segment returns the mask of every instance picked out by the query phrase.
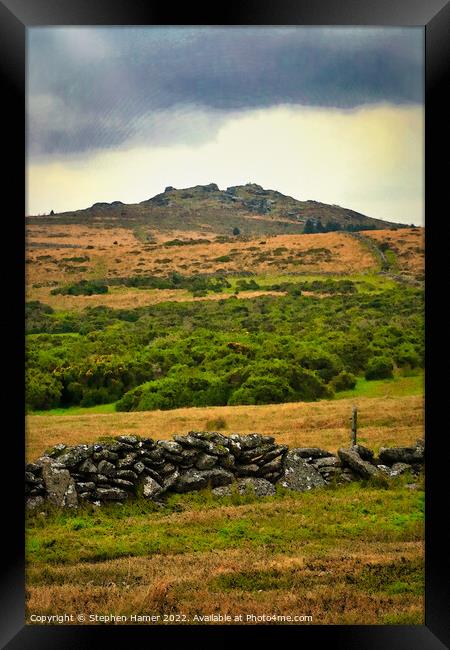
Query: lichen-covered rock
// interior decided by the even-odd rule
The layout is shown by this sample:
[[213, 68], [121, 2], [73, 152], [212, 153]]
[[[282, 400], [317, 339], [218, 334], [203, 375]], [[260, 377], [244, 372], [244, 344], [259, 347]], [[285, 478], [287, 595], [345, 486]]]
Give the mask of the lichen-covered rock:
[[160, 469], [161, 476], [162, 475], [169, 475], [173, 473], [177, 470], [177, 466], [175, 464], [171, 463], [165, 463]]
[[81, 445], [68, 449], [56, 459], [59, 461], [57, 462], [63, 465], [67, 468], [72, 468], [79, 464], [93, 454], [93, 446], [85, 445]]
[[133, 469], [135, 473], [140, 474], [142, 474], [143, 473], [145, 469], [145, 465], [141, 462], [143, 461], [139, 461], [133, 465]]
[[289, 449], [287, 445], [276, 445], [273, 450], [268, 452], [264, 454], [264, 462], [269, 462], [273, 460], [278, 457], [284, 457], [286, 453], [287, 453]]
[[231, 483], [234, 479], [233, 474], [221, 468], [214, 468], [216, 469], [204, 470], [198, 470], [190, 469], [180, 474], [173, 486], [174, 491], [179, 492], [185, 492], [202, 489], [210, 485], [213, 487], [224, 485]]
[[191, 434], [185, 436], [174, 436], [174, 439], [182, 445], [199, 450], [211, 455], [221, 456], [229, 453], [227, 448], [223, 445], [204, 439], [197, 437]]
[[167, 491], [172, 489], [173, 487], [177, 482], [180, 476], [180, 473], [177, 469], [176, 471], [166, 476], [164, 476], [162, 484], [164, 490]]
[[283, 471], [283, 458], [280, 456], [273, 460], [260, 466], [258, 473], [262, 476], [269, 474], [275, 473], [279, 473]]
[[275, 442], [275, 438], [271, 436], [266, 436], [256, 433], [244, 435], [233, 434], [229, 437], [231, 441], [239, 443], [240, 447], [243, 451], [249, 450], [255, 448], [264, 444], [270, 444]]
[[392, 447], [393, 448], [380, 448], [379, 453], [379, 460], [381, 464], [392, 466], [395, 463], [402, 463], [411, 464], [424, 462], [424, 447], [400, 447], [396, 448]]
[[126, 500], [128, 496], [127, 492], [119, 488], [113, 487], [97, 487], [95, 494], [96, 498], [102, 501], [104, 500], [109, 501], [122, 501]]
[[131, 470], [117, 470], [115, 476], [115, 477], [133, 482], [136, 482], [138, 478], [138, 474], [135, 472]]
[[52, 458], [55, 458], [59, 456], [67, 449], [67, 445], [63, 444], [64, 443], [59, 443], [48, 450], [46, 455]]
[[235, 465], [235, 458], [231, 453], [227, 453], [229, 454], [218, 457], [218, 464], [222, 467], [226, 469], [233, 469]]
[[83, 492], [90, 492], [95, 490], [97, 485], [93, 482], [87, 481], [89, 482], [77, 482], [76, 484], [76, 488], [78, 493]]
[[374, 452], [368, 448], [362, 445], [358, 444], [351, 446], [351, 449], [357, 453], [362, 459], [368, 462], [373, 463], [374, 457]]
[[114, 475], [116, 471], [116, 468], [114, 464], [108, 461], [104, 460], [102, 460], [101, 462], [100, 460], [98, 467], [98, 471], [101, 475], [108, 476], [108, 477]]
[[249, 494], [254, 494], [259, 497], [270, 496], [275, 495], [276, 489], [274, 485], [266, 479], [262, 478], [246, 477], [248, 478], [242, 478], [237, 480], [237, 488], [240, 494], [251, 493]]
[[187, 434], [199, 439], [214, 443], [215, 444], [227, 447], [229, 440], [226, 436], [222, 434], [217, 432], [212, 432], [204, 431], [200, 432], [192, 431]]
[[214, 456], [201, 452], [199, 455], [195, 464], [196, 468], [201, 470], [210, 469], [216, 465], [218, 458]]
[[182, 445], [177, 442], [173, 440], [162, 440], [157, 442], [157, 446], [165, 451], [173, 454], [178, 455], [182, 453], [183, 449]]
[[143, 455], [141, 456], [140, 460], [146, 464], [157, 462], [164, 462], [164, 452], [162, 448], [155, 448], [148, 451]]
[[132, 445], [136, 445], [138, 443], [138, 439], [136, 436], [130, 435], [121, 435], [116, 437], [116, 440], [119, 442], [128, 444]]
[[80, 473], [94, 474], [98, 473], [98, 469], [96, 465], [94, 464], [90, 458], [88, 458], [81, 463], [78, 469]]
[[247, 464], [245, 465], [236, 465], [235, 469], [235, 473], [239, 476], [254, 476], [258, 474], [260, 467], [256, 464]]
[[411, 471], [412, 467], [408, 464], [399, 462], [393, 464], [390, 470], [390, 476], [393, 477], [403, 474], [406, 472]]
[[119, 456], [118, 454], [107, 449], [102, 449], [98, 451], [94, 451], [93, 456], [93, 461], [107, 460], [111, 462], [114, 462], [118, 460]]
[[341, 462], [338, 457], [334, 456], [328, 456], [330, 457], [319, 458], [313, 461], [312, 464], [316, 469], [322, 468], [339, 467], [341, 466]]
[[142, 486], [142, 490], [143, 496], [149, 499], [153, 499], [159, 496], [163, 491], [163, 487], [155, 480], [151, 476], [146, 476], [143, 481]]
[[338, 455], [341, 460], [343, 465], [350, 468], [352, 470], [362, 478], [367, 479], [375, 476], [379, 476], [380, 472], [377, 467], [369, 462], [362, 459], [357, 452], [350, 448], [348, 449], [338, 449]]
[[44, 464], [42, 472], [47, 498], [49, 502], [57, 507], [64, 508], [76, 508], [78, 504], [75, 482], [68, 470], [60, 467], [57, 463], [53, 462], [49, 459], [50, 462]]
[[239, 460], [243, 463], [247, 463], [258, 462], [258, 460], [264, 460], [265, 456], [270, 452], [274, 451], [277, 447], [273, 444], [264, 444], [242, 452]]
[[326, 484], [323, 478], [317, 470], [311, 465], [306, 462], [305, 458], [299, 455], [295, 449], [287, 453], [284, 463], [284, 471], [277, 483], [286, 488], [302, 492], [318, 487], [322, 487]]
[[26, 509], [30, 511], [34, 511], [41, 507], [45, 505], [45, 500], [43, 496], [33, 496], [29, 497], [26, 501]]
[[114, 478], [110, 481], [112, 485], [117, 486], [124, 489], [124, 490], [133, 491], [135, 487], [134, 483], [125, 479], [118, 478]]
[[41, 476], [42, 474], [42, 466], [39, 465], [35, 463], [27, 463], [25, 467], [25, 471], [33, 474], [37, 476]]
[[131, 469], [135, 463], [138, 457], [138, 453], [134, 451], [133, 452], [129, 452], [125, 454], [125, 456], [117, 461], [117, 468], [120, 469], [125, 469], [129, 468]]

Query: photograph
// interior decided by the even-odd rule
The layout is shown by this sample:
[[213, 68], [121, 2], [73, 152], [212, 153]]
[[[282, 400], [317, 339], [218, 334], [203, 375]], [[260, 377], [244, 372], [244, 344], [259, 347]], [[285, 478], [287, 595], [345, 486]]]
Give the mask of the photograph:
[[39, 25], [26, 27], [25, 380], [25, 626], [425, 626], [425, 26], [378, 25]]

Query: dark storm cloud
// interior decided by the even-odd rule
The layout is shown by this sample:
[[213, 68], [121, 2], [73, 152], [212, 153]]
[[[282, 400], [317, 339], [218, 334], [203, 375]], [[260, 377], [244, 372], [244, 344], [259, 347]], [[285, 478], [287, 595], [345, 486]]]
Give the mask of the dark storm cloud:
[[66, 154], [115, 147], [133, 142], [148, 145], [203, 142], [212, 137], [231, 112], [268, 107], [283, 104], [344, 108], [383, 102], [399, 104], [423, 102], [422, 30], [418, 28], [145, 28], [119, 28], [36, 28], [29, 31], [28, 72], [29, 120], [28, 143], [30, 153], [35, 155]]

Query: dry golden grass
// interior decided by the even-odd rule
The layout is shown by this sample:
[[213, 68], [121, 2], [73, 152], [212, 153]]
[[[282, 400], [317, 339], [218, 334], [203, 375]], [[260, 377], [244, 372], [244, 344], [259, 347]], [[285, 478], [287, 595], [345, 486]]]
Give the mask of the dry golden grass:
[[[132, 557], [100, 563], [83, 563], [45, 568], [44, 584], [28, 587], [27, 612], [44, 614], [85, 613], [101, 615], [112, 613], [126, 616], [148, 614], [185, 614], [191, 624], [193, 616], [213, 614], [243, 615], [243, 623], [247, 614], [312, 615], [312, 624], [381, 624], [395, 612], [419, 624], [423, 622], [424, 597], [409, 593], [398, 594], [394, 597], [381, 593], [369, 593], [354, 587], [350, 580], [368, 566], [392, 562], [413, 561], [423, 557], [422, 542], [351, 542], [343, 540], [340, 544], [324, 554], [318, 556], [308, 547], [277, 555], [270, 555], [264, 548], [256, 549], [250, 555], [247, 549], [232, 549], [174, 555], [159, 555], [152, 557]], [[243, 571], [264, 574], [274, 569], [280, 577], [289, 576], [293, 583], [291, 588], [251, 591], [240, 589], [226, 590], [214, 589], [214, 580], [221, 576], [238, 574]], [[38, 566], [28, 569], [29, 580], [35, 582], [42, 581], [43, 567]]]
[[414, 228], [394, 231], [388, 230], [369, 231], [364, 234], [380, 243], [384, 242], [388, 244], [390, 249], [394, 251], [399, 270], [411, 274], [415, 275], [424, 273], [425, 237], [425, 232], [424, 228]]
[[232, 406], [197, 408], [185, 408], [168, 411], [74, 415], [27, 415], [26, 454], [28, 459], [35, 459], [52, 445], [62, 442], [70, 445], [95, 441], [100, 437], [130, 433], [166, 440], [175, 434], [183, 434], [190, 430], [206, 430], [208, 421], [222, 417], [226, 423], [225, 434], [234, 432], [245, 433], [257, 432], [274, 435], [279, 443], [285, 443], [291, 447], [306, 446], [318, 446], [333, 451], [349, 443], [349, 422], [352, 404], [359, 408], [359, 439], [375, 450], [384, 445], [409, 445], [423, 436], [424, 416], [422, 396], [407, 396], [394, 398], [359, 398], [324, 401], [313, 403], [295, 403], [255, 406]]
[[[188, 232], [181, 235], [178, 231], [158, 233], [157, 244], [145, 244], [138, 240], [131, 231], [124, 228], [101, 229], [93, 226], [69, 225], [65, 227], [48, 225], [44, 227], [32, 225], [28, 227], [27, 242], [27, 283], [30, 299], [39, 299], [33, 284], [54, 282], [64, 284], [86, 278], [127, 277], [140, 274], [166, 275], [174, 270], [186, 275], [194, 275], [200, 273], [212, 273], [217, 271], [240, 272], [244, 269], [250, 269], [256, 273], [302, 272], [353, 273], [376, 268], [376, 262], [371, 252], [358, 241], [345, 233], [329, 233], [317, 235], [283, 235], [259, 237], [251, 241], [236, 240], [225, 243], [212, 243], [165, 247], [163, 241], [178, 238], [187, 239]], [[50, 248], [29, 246], [38, 244], [75, 245], [80, 248], [54, 247]], [[69, 262], [63, 258], [89, 256], [89, 260], [82, 262]], [[219, 261], [222, 256], [230, 257], [229, 261]], [[80, 271], [79, 266], [86, 268]]]
[[[132, 309], [165, 302], [186, 302], [229, 299], [233, 294], [229, 293], [212, 293], [202, 297], [194, 297], [188, 290], [170, 289], [142, 289], [123, 287], [113, 287], [105, 294], [95, 294], [91, 296], [52, 295], [49, 287], [27, 289], [27, 299], [40, 301], [59, 311], [81, 311], [87, 307], [105, 306], [117, 309]], [[248, 291], [238, 294], [238, 298], [246, 299], [264, 295], [284, 295], [285, 292], [259, 290], [257, 291]], [[305, 295], [311, 292], [304, 292]]]

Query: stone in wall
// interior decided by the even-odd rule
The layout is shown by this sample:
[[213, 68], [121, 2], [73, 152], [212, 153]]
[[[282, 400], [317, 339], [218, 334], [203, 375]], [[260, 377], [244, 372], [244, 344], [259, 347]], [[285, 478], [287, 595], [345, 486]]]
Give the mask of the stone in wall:
[[316, 487], [322, 487], [326, 484], [320, 473], [299, 454], [297, 449], [293, 449], [287, 453], [284, 465], [284, 471], [278, 482], [282, 487], [298, 491], [307, 491]]
[[231, 494], [235, 488], [241, 494], [250, 489], [259, 497], [275, 494], [276, 484], [297, 491], [305, 491], [330, 484], [338, 484], [378, 475], [392, 477], [409, 470], [416, 472], [422, 467], [424, 452], [423, 441], [418, 441], [415, 447], [383, 449], [380, 453], [380, 459], [376, 460], [371, 450], [359, 445], [346, 449], [340, 449], [337, 455], [319, 448], [299, 448], [289, 450], [286, 445], [278, 445], [273, 437], [255, 433], [247, 435], [234, 434], [227, 436], [217, 432], [203, 432], [191, 431], [186, 435], [160, 441], [129, 435], [117, 436], [108, 442], [70, 447], [63, 444], [55, 446], [39, 459], [25, 466], [25, 488], [28, 508], [34, 509], [42, 506], [46, 501], [58, 507], [76, 507], [79, 502], [101, 503], [111, 501], [124, 501], [139, 495], [157, 502], [170, 492], [186, 492], [211, 487], [214, 494]]

